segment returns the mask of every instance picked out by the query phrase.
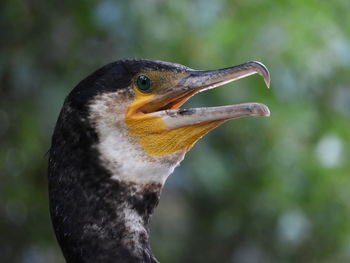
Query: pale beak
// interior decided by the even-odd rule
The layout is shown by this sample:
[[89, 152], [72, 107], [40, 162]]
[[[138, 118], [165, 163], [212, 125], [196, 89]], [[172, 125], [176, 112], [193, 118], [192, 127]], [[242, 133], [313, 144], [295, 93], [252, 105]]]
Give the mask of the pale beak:
[[202, 91], [214, 88], [228, 83], [254, 74], [258, 74], [262, 76], [268, 88], [270, 84], [270, 76], [268, 70], [262, 63], [254, 61], [223, 69], [203, 71], [193, 70], [188, 70], [187, 75], [178, 82], [178, 84], [157, 95], [151, 102], [143, 106], [143, 112], [152, 116], [161, 117], [169, 129], [209, 122], [222, 121], [243, 117], [254, 116], [270, 116], [270, 111], [266, 105], [259, 103], [246, 103], [233, 105], [214, 107], [193, 108], [189, 109], [179, 109], [180, 106], [192, 96]]

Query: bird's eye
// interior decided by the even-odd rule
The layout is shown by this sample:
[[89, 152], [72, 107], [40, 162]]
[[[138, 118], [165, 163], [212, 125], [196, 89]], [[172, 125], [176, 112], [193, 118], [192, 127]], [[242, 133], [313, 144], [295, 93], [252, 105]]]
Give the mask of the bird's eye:
[[150, 90], [151, 86], [151, 80], [146, 76], [142, 75], [138, 77], [137, 81], [137, 85], [140, 90], [144, 92], [146, 92]]

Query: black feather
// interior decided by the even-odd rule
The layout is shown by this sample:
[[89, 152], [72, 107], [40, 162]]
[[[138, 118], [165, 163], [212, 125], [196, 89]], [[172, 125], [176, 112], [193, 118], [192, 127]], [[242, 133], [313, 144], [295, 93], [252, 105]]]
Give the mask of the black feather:
[[[126, 262], [130, 263], [139, 262], [157, 262], [153, 256], [148, 244], [148, 222], [154, 208], [158, 203], [161, 185], [146, 185], [141, 190], [134, 186], [110, 179], [111, 175], [103, 166], [100, 161], [98, 152], [95, 147], [99, 139], [95, 130], [89, 120], [89, 104], [96, 95], [129, 87], [133, 77], [144, 69], [184, 70], [183, 66], [169, 63], [144, 60], [125, 60], [109, 64], [96, 71], [78, 84], [66, 98], [55, 128], [49, 153], [49, 189], [50, 209], [54, 230], [67, 262], [71, 263]], [[125, 240], [131, 230], [126, 228], [122, 212], [124, 207], [130, 207], [139, 214], [143, 221], [146, 232], [141, 233], [136, 244], [131, 240]], [[135, 246], [140, 246], [142, 250], [134, 250]]]

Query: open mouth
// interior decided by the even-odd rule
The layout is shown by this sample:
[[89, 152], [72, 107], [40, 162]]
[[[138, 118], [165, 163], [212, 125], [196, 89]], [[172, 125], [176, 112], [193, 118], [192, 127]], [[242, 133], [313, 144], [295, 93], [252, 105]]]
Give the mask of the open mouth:
[[[187, 68], [180, 72], [175, 71], [166, 72], [167, 76], [171, 75], [162, 83], [166, 83], [166, 87], [159, 88], [160, 84], [155, 81], [155, 90], [145, 95], [138, 93], [134, 102], [128, 109], [126, 113], [126, 122], [131, 135], [136, 139], [145, 151], [152, 156], [162, 156], [182, 150], [188, 151], [201, 137], [227, 120], [243, 117], [254, 116], [270, 116], [270, 111], [266, 105], [259, 103], [246, 103], [215, 107], [206, 107], [182, 109], [180, 108], [189, 98], [202, 91], [214, 88], [236, 80], [242, 78], [255, 74], [261, 75], [269, 88], [270, 78], [267, 68], [262, 64], [258, 62], [248, 62], [237, 66], [217, 70], [203, 71], [192, 70]], [[159, 70], [157, 73], [158, 77], [163, 73]]]
[[268, 70], [262, 63], [253, 61], [236, 66], [228, 68], [216, 70], [205, 71], [189, 70], [187, 76], [183, 78], [174, 86], [155, 96], [150, 102], [143, 105], [140, 111], [151, 116], [159, 117], [166, 123], [167, 127], [172, 129], [188, 125], [217, 121], [223, 121], [242, 117], [255, 116], [270, 116], [270, 111], [266, 105], [259, 103], [245, 103], [225, 106], [213, 107], [206, 107], [183, 109], [179, 109], [190, 97], [202, 91], [218, 87], [228, 83], [254, 74], [258, 74], [262, 76], [268, 88], [270, 84], [270, 76]]

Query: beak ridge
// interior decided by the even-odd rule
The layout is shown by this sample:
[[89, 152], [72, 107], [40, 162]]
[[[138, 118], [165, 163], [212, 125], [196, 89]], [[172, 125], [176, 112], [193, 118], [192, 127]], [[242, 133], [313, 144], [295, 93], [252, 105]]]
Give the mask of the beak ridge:
[[190, 87], [194, 89], [198, 89], [203, 90], [214, 88], [225, 84], [254, 74], [258, 74], [262, 76], [267, 87], [270, 88], [270, 75], [268, 69], [262, 63], [255, 61], [251, 61], [236, 66], [215, 70], [199, 71], [195, 70], [188, 72], [191, 74], [178, 84], [181, 86]]

